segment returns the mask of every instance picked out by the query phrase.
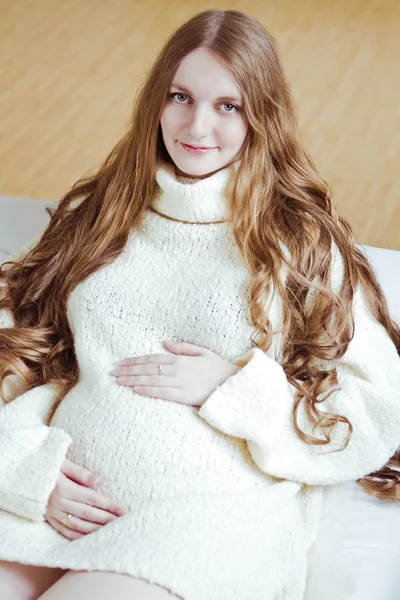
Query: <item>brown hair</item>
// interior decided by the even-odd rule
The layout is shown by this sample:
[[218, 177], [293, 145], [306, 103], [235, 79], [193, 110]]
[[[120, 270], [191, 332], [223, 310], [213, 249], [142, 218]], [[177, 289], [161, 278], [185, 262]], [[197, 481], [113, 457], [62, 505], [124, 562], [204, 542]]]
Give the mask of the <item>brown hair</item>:
[[[165, 44], [136, 96], [130, 127], [95, 174], [82, 177], [61, 200], [40, 240], [29, 253], [0, 272], [3, 294], [0, 307], [11, 311], [16, 326], [0, 330], [0, 376], [3, 384], [9, 374], [22, 381], [23, 392], [42, 384], [53, 384], [58, 391], [51, 415], [63, 397], [77, 382], [78, 368], [66, 312], [67, 300], [73, 289], [91, 274], [113, 261], [122, 251], [132, 228], [139, 229], [157, 187], [155, 176], [159, 158], [169, 160], [160, 131], [160, 119], [173, 77], [182, 59], [196, 48], [205, 47], [220, 57], [232, 72], [243, 96], [249, 127], [241, 161], [229, 187], [234, 235], [252, 276], [250, 310], [258, 340], [252, 335], [252, 343], [266, 352], [272, 341], [271, 325], [264, 303], [273, 284], [281, 296], [284, 305], [282, 365], [289, 381], [297, 390], [293, 413], [294, 426], [300, 438], [308, 444], [329, 444], [331, 428], [341, 422], [348, 423], [347, 446], [353, 427], [345, 417], [320, 411], [317, 404], [319, 397], [338, 383], [336, 368], [326, 371], [315, 368], [315, 359], [333, 361], [343, 356], [353, 335], [354, 321], [350, 307], [358, 282], [363, 285], [372, 314], [385, 328], [396, 347], [400, 352], [400, 329], [391, 319], [385, 298], [368, 261], [355, 244], [349, 224], [337, 215], [327, 183], [321, 178], [301, 142], [291, 93], [272, 37], [256, 20], [238, 11], [209, 10], [196, 15], [176, 31]], [[396, 453], [381, 470], [359, 479], [359, 484], [368, 492], [380, 498], [400, 499], [400, 481], [398, 473], [390, 467], [400, 467], [400, 453]], [[333, 243], [337, 245], [343, 260], [344, 277], [340, 294], [334, 294], [329, 284]], [[314, 438], [301, 431], [297, 423], [297, 411], [302, 400], [311, 422], [325, 434], [325, 440]], [[315, 292], [312, 311], [306, 311], [306, 297], [318, 277], [320, 282]], [[279, 274], [283, 263], [287, 266], [286, 284], [282, 284]], [[285, 260], [282, 243], [290, 250], [290, 261]]]

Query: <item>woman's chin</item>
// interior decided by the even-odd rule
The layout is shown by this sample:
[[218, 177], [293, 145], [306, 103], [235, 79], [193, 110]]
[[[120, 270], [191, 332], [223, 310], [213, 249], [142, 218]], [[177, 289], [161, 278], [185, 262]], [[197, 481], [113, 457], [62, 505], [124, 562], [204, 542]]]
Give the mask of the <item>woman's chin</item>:
[[213, 161], [204, 161], [202, 165], [201, 159], [195, 165], [193, 160], [189, 162], [174, 160], [176, 175], [197, 178], [204, 178], [216, 172], [225, 167], [228, 163], [220, 162], [215, 160]]

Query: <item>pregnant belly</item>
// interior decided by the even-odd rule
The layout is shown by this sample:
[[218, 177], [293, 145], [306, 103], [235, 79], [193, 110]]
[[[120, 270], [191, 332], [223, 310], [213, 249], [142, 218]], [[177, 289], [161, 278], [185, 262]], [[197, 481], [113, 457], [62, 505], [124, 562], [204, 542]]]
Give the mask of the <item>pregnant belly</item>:
[[137, 395], [129, 388], [102, 381], [101, 387], [79, 383], [66, 395], [52, 419], [51, 426], [60, 428], [70, 434], [72, 442], [66, 458], [99, 474], [100, 482], [97, 489], [127, 503], [135, 499], [154, 497], [180, 497], [184, 494], [247, 490], [274, 485], [273, 479], [261, 472], [251, 458], [245, 441], [228, 436], [214, 429], [199, 417], [195, 408], [168, 401]]

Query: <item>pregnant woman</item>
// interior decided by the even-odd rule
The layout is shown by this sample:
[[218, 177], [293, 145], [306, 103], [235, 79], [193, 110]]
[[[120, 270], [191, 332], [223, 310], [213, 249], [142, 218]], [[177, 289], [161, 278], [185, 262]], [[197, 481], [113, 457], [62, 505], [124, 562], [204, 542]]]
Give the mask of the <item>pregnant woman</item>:
[[0, 586], [3, 600], [127, 599], [240, 600], [302, 600], [306, 582], [307, 553], [318, 527], [323, 486], [351, 481], [378, 498], [400, 499], [400, 487], [391, 467], [399, 466], [400, 420], [400, 330], [390, 318], [387, 304], [369, 263], [355, 244], [349, 224], [337, 215], [327, 184], [322, 180], [300, 141], [291, 94], [272, 38], [256, 20], [238, 11], [205, 11], [188, 20], [166, 42], [136, 98], [131, 126], [96, 174], [79, 180], [60, 202], [43, 234], [1, 270], [0, 364], [2, 405], [0, 409]]

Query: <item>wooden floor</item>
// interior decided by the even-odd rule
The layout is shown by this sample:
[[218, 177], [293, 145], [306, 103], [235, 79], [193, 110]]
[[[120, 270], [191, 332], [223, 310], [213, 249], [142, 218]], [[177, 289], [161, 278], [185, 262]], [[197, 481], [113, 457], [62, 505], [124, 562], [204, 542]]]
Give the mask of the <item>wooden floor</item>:
[[298, 104], [302, 133], [322, 175], [332, 186], [340, 212], [352, 223], [356, 237], [361, 243], [400, 250], [400, 0], [256, 0], [237, 1], [151, 0], [0, 0], [0, 194], [57, 200], [84, 173], [99, 165], [125, 130], [130, 114], [132, 100], [138, 84], [166, 37], [187, 18], [205, 8], [240, 9], [259, 19], [278, 41]]

